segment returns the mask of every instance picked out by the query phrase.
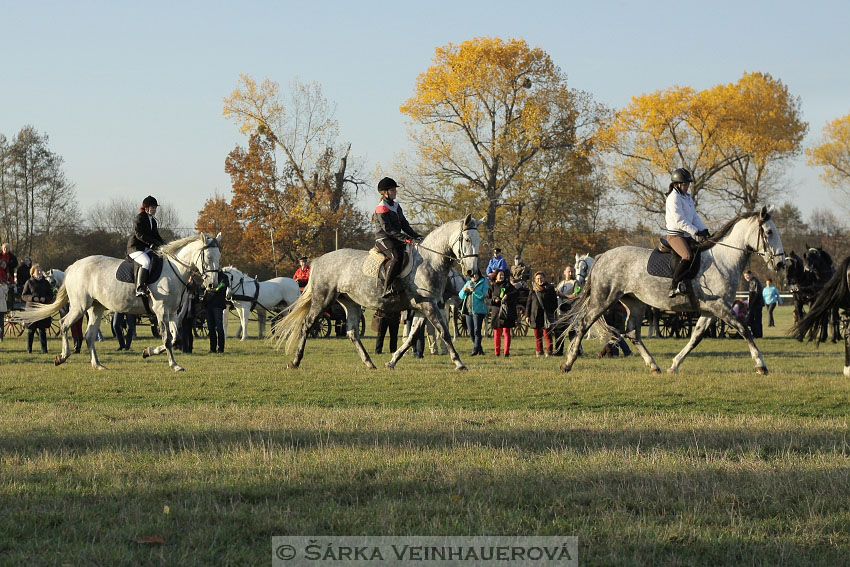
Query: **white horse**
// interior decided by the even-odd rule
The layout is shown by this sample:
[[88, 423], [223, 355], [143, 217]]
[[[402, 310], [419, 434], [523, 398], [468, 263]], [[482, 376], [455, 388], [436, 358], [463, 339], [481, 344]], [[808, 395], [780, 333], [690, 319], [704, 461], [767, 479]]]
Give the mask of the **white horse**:
[[[107, 310], [132, 314], [146, 314], [147, 310], [141, 298], [135, 295], [135, 285], [117, 280], [116, 273], [123, 260], [99, 255], [79, 259], [68, 268], [65, 281], [58, 292], [54, 303], [27, 308], [15, 318], [26, 324], [51, 316], [69, 303], [69, 310], [62, 320], [63, 345], [62, 353], [56, 356], [55, 364], [59, 365], [69, 358], [70, 351], [67, 333], [69, 327], [87, 312], [88, 326], [85, 335], [94, 369], [104, 370], [98, 359], [95, 347], [97, 333], [103, 313]], [[214, 239], [203, 234], [190, 236], [168, 243], [154, 252], [164, 257], [161, 276], [149, 285], [150, 292], [149, 299], [150, 309], [158, 321], [163, 344], [155, 349], [146, 349], [144, 356], [167, 351], [170, 368], [176, 371], [184, 370], [174, 360], [172, 345], [176, 324], [174, 319], [181, 306], [190, 276], [201, 273], [206, 287], [210, 289], [217, 284], [216, 275], [220, 267], [220, 232]]]
[[65, 272], [61, 270], [55, 269], [51, 269], [44, 272], [45, 278], [50, 282], [52, 286], [56, 288], [60, 288], [64, 282], [65, 278]]
[[[700, 317], [693, 329], [690, 341], [674, 359], [668, 372], [675, 373], [683, 360], [699, 343], [710, 324], [716, 318], [720, 318], [745, 338], [758, 373], [767, 374], [768, 370], [749, 330], [737, 318], [731, 308], [742, 272], [752, 254], [762, 255], [769, 268], [779, 270], [785, 266], [785, 254], [779, 233], [772, 219], [773, 206], [756, 212], [739, 215], [716, 232], [709, 241], [699, 245], [700, 268], [691, 283]], [[630, 339], [652, 372], [659, 372], [659, 367], [641, 340], [641, 326], [647, 305], [668, 311], [694, 311], [688, 296], [669, 297], [670, 279], [649, 274], [646, 269], [652, 250], [628, 246], [611, 249], [599, 256], [581, 291], [581, 295], [567, 315], [571, 328], [576, 331], [566, 358], [560, 368], [565, 372], [570, 371], [576, 359], [584, 335], [613, 303], [619, 301], [625, 305], [629, 313], [625, 335]]]
[[574, 268], [575, 272], [576, 286], [579, 290], [583, 285], [594, 263], [594, 258], [587, 253], [583, 255], [576, 254]]
[[[241, 341], [247, 340], [247, 325], [250, 312], [255, 310], [258, 315], [258, 337], [263, 338], [267, 313], [280, 305], [291, 306], [300, 296], [300, 291], [297, 282], [291, 278], [279, 277], [261, 282], [246, 275], [233, 266], [227, 266], [222, 271], [227, 275], [229, 284], [228, 299], [232, 302], [240, 321]], [[225, 319], [225, 334], [227, 332]]]

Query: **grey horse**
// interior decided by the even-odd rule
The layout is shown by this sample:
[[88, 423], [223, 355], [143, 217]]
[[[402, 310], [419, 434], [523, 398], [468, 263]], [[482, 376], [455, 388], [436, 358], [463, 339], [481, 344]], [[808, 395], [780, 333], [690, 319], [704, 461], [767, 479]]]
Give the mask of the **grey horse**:
[[[100, 370], [105, 369], [98, 359], [95, 347], [97, 333], [103, 313], [107, 310], [132, 314], [145, 314], [146, 310], [141, 298], [135, 296], [135, 285], [116, 280], [116, 272], [122, 260], [100, 255], [95, 255], [78, 260], [67, 269], [65, 280], [59, 290], [53, 303], [26, 309], [16, 317], [24, 324], [51, 316], [59, 311], [65, 304], [69, 304], [69, 312], [62, 318], [61, 329], [63, 334], [62, 353], [57, 355], [54, 362], [59, 366], [71, 356], [67, 333], [70, 326], [88, 312], [88, 324], [85, 335], [93, 368]], [[167, 351], [169, 366], [175, 371], [185, 370], [173, 359], [172, 344], [176, 327], [174, 319], [181, 305], [190, 276], [199, 273], [203, 276], [204, 284], [210, 289], [217, 283], [216, 275], [220, 267], [220, 246], [221, 232], [214, 238], [199, 234], [172, 241], [155, 251], [163, 257], [162, 273], [158, 280], [150, 284], [150, 307], [158, 322], [163, 344], [155, 349], [145, 349], [144, 356]]]
[[[295, 357], [288, 366], [297, 369], [303, 357], [307, 332], [317, 318], [336, 300], [342, 304], [347, 314], [346, 326], [348, 335], [365, 365], [371, 369], [375, 368], [359, 337], [360, 305], [389, 312], [416, 309], [437, 329], [438, 337], [446, 341], [451, 359], [458, 370], [465, 368], [452, 342], [445, 318], [436, 303], [442, 298], [451, 266], [456, 262], [462, 264], [462, 269], [478, 271], [478, 252], [481, 240], [477, 228], [482, 222], [467, 215], [465, 219], [448, 222], [429, 233], [413, 253], [413, 267], [408, 275], [395, 281], [400, 291], [389, 298], [382, 298], [382, 289], [375, 277], [363, 274], [363, 266], [369, 255], [366, 250], [342, 249], [324, 255], [314, 260], [308, 285], [287, 316], [274, 325], [272, 339], [279, 347], [285, 340], [288, 351], [297, 343]], [[415, 330], [425, 322], [422, 318], [415, 322], [408, 337], [385, 366], [393, 368], [412, 342]]]
[[[688, 343], [674, 359], [668, 372], [675, 373], [686, 355], [697, 346], [714, 318], [719, 318], [735, 329], [745, 338], [758, 373], [767, 374], [768, 370], [748, 328], [735, 317], [732, 307], [741, 274], [751, 254], [763, 256], [769, 268], [779, 270], [785, 266], [785, 255], [780, 236], [772, 218], [773, 206], [763, 207], [760, 211], [738, 215], [714, 234], [711, 239], [699, 246], [701, 263], [699, 271], [692, 284], [701, 315], [694, 328]], [[693, 310], [689, 298], [681, 296], [669, 299], [670, 279], [648, 275], [646, 266], [652, 250], [637, 247], [625, 246], [612, 249], [598, 256], [579, 298], [567, 316], [568, 330], [576, 330], [566, 359], [561, 365], [561, 370], [568, 373], [575, 362], [582, 339], [587, 332], [611, 305], [618, 301], [624, 304], [629, 314], [625, 334], [635, 346], [652, 373], [659, 373], [659, 367], [641, 340], [641, 325], [647, 305], [663, 310], [684, 312]]]

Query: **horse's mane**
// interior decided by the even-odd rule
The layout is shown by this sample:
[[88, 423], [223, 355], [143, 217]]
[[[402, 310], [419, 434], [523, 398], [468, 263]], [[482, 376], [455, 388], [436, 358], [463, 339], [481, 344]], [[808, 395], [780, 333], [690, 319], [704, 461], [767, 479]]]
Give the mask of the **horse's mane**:
[[698, 251], [703, 251], [712, 248], [716, 243], [718, 241], [730, 233], [734, 226], [741, 220], [754, 217], [760, 214], [759, 211], [740, 213], [734, 217], [714, 233], [711, 235], [710, 239], [698, 245]]
[[180, 249], [192, 242], [199, 240], [204, 241], [203, 235], [199, 234], [195, 234], [169, 242], [158, 248], [158, 251], [165, 254], [175, 254]]

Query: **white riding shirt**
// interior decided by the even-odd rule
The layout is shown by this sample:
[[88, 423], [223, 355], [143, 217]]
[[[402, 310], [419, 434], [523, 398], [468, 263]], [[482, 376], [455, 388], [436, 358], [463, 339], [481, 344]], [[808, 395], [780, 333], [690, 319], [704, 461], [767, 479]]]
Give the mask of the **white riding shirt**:
[[697, 214], [693, 200], [689, 194], [682, 194], [678, 191], [674, 189], [667, 197], [666, 202], [666, 215], [665, 217], [667, 234], [693, 237], [701, 230], [708, 230]]

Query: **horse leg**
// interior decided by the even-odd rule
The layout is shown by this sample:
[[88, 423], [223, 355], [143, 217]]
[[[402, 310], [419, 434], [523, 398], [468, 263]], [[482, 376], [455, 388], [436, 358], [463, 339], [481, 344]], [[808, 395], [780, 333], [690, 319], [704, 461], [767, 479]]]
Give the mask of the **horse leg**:
[[237, 314], [240, 320], [240, 331], [241, 335], [240, 340], [243, 341], [247, 341], [247, 334], [248, 330], [247, 326], [250, 313], [248, 307], [246, 307], [244, 303], [239, 303], [239, 306], [237, 308]]
[[704, 335], [714, 318], [710, 316], [701, 316], [698, 320], [694, 327], [689, 341], [686, 345], [674, 358], [671, 366], [667, 372], [672, 374], [677, 372], [679, 366], [684, 359], [701, 341]]
[[578, 356], [582, 341], [585, 335], [593, 325], [605, 312], [614, 303], [622, 298], [622, 294], [615, 293], [613, 290], [607, 290], [598, 288], [594, 288], [589, 291], [590, 295], [586, 300], [587, 304], [577, 307], [586, 312], [582, 315], [577, 315], [580, 317], [575, 336], [572, 340], [565, 361], [560, 365], [560, 369], [564, 372], [569, 372]]
[[725, 321], [728, 325], [736, 330], [746, 341], [752, 358], [756, 365], [756, 370], [759, 374], [766, 375], [769, 373], [760, 351], [754, 342], [752, 334], [747, 326], [739, 321], [730, 307], [721, 301], [717, 301], [704, 304], [705, 308], [715, 316]]
[[440, 343], [441, 339], [445, 343], [450, 359], [454, 362], [456, 370], [467, 370], [467, 367], [463, 364], [450, 336], [448, 325], [444, 315], [444, 311], [431, 302], [425, 302], [416, 305], [434, 327], [436, 336], [435, 339], [437, 348], [440, 348]]
[[420, 327], [425, 324], [425, 319], [421, 317], [415, 317], [411, 324], [407, 335], [398, 350], [394, 353], [389, 361], [384, 365], [390, 369], [394, 369], [397, 362], [411, 346], [414, 339], [415, 333]]
[[299, 331], [298, 344], [293, 360], [288, 364], [287, 368], [297, 369], [303, 357], [306, 344], [307, 336], [308, 331], [330, 303], [337, 298], [332, 298], [325, 303], [319, 302], [314, 298], [311, 304], [310, 310], [303, 322]]
[[60, 327], [62, 332], [62, 349], [61, 353], [56, 355], [54, 359], [54, 364], [57, 366], [65, 362], [70, 356], [71, 351], [68, 339], [68, 331], [71, 325], [84, 315], [84, 310], [75, 306], [69, 306], [69, 311], [62, 319]]
[[348, 337], [354, 345], [356, 350], [365, 366], [370, 369], [375, 369], [376, 367], [369, 356], [360, 339], [359, 329], [361, 314], [360, 305], [348, 298], [340, 297], [338, 300], [343, 306], [346, 312], [346, 333]]
[[642, 302], [628, 298], [623, 298], [621, 301], [626, 307], [628, 311], [626, 332], [625, 334], [638, 352], [652, 373], [660, 373], [660, 369], [652, 356], [641, 339], [641, 327], [646, 307]]
[[[96, 351], [95, 346], [100, 323], [105, 308], [96, 303], [87, 309], [88, 325], [84, 335], [90, 353], [92, 368], [99, 370], [105, 370], [104, 366], [100, 364]], [[63, 354], [66, 345], [63, 341]]]

